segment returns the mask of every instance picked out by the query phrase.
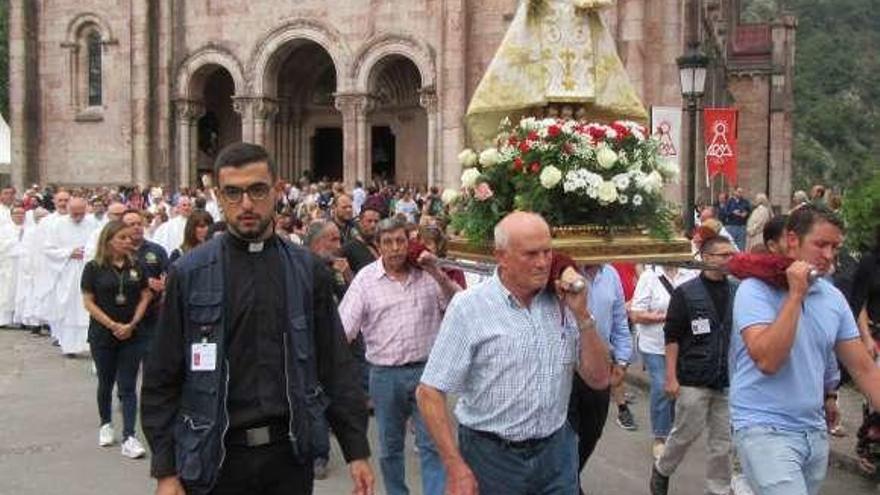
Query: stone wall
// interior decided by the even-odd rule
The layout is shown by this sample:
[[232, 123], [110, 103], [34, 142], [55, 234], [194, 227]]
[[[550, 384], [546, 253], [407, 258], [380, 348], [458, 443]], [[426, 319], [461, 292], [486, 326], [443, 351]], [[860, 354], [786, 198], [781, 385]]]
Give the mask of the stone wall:
[[[203, 75], [221, 66], [233, 79], [236, 120], [242, 139], [272, 145], [280, 138], [273, 126], [278, 117], [277, 70], [291, 46], [304, 40], [319, 44], [333, 59], [337, 77], [335, 109], [329, 109], [343, 128], [346, 182], [369, 177], [371, 117], [375, 111], [369, 85], [373, 67], [388, 55], [403, 55], [419, 68], [422, 87], [411, 125], [398, 121], [398, 180], [456, 186], [461, 169], [455, 158], [465, 143], [463, 122], [466, 106], [514, 15], [519, 0], [365, 0], [329, 1], [223, 0], [47, 0], [33, 8], [39, 30], [29, 46], [24, 32], [25, 0], [12, 0], [11, 75], [14, 180], [20, 185], [26, 180], [72, 184], [151, 182], [192, 183], [197, 162], [206, 163], [196, 152], [195, 123], [204, 110]], [[681, 106], [675, 58], [684, 50], [684, 0], [621, 0], [603, 15], [632, 81], [647, 106]], [[729, 82], [741, 111], [741, 169], [744, 184], [752, 191], [766, 186], [767, 80], [741, 76]], [[104, 33], [104, 99], [101, 112], [74, 104], [70, 71], [76, 22], [96, 22]], [[784, 194], [790, 171], [790, 108], [776, 116], [771, 153], [781, 165], [771, 170], [773, 194]], [[666, 192], [671, 200], [681, 199], [681, 187]], [[309, 153], [293, 153], [302, 165]], [[307, 130], [297, 143], [306, 147]]]

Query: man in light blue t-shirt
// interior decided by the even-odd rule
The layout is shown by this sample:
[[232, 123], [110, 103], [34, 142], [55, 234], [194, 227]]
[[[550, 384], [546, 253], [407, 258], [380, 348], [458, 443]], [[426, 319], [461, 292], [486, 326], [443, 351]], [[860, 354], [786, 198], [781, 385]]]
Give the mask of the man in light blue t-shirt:
[[805, 205], [792, 212], [787, 222], [784, 238], [788, 254], [796, 260], [787, 270], [788, 290], [780, 289], [753, 278], [744, 280], [739, 287], [734, 304], [734, 325], [730, 354], [730, 405], [734, 439], [746, 476], [757, 495], [816, 495], [827, 471], [828, 457], [827, 420], [823, 407], [824, 398], [834, 397], [831, 374], [835, 354], [848, 369], [859, 387], [867, 394], [875, 408], [880, 406], [880, 369], [876, 368], [860, 339], [854, 318], [844, 297], [831, 283], [821, 277], [810, 283], [810, 270], [817, 270], [821, 275], [829, 272], [843, 239], [843, 225], [839, 218], [824, 207]]

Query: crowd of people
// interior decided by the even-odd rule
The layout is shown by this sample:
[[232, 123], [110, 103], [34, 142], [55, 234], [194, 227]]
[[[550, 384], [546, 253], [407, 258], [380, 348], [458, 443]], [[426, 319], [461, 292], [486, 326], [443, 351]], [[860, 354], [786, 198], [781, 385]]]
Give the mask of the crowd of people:
[[[706, 494], [730, 493], [735, 463], [755, 494], [817, 494], [827, 467], [827, 433], [834, 430], [841, 363], [875, 409], [880, 403], [880, 371], [873, 365], [875, 322], [880, 321], [880, 255], [870, 252], [844, 271], [838, 255], [846, 227], [824, 203], [821, 188], [800, 197], [787, 215], [774, 214], [763, 194], [750, 203], [740, 188], [695, 211], [694, 251], [701, 270], [661, 265], [604, 264], [580, 266], [552, 251], [549, 226], [538, 214], [512, 212], [495, 229], [497, 270], [491, 277], [466, 274], [437, 262], [446, 256], [449, 209], [438, 189], [358, 184], [349, 192], [340, 182], [280, 181], [270, 156], [259, 146], [241, 143], [224, 148], [201, 187], [172, 192], [160, 187], [77, 190], [33, 187], [19, 194], [11, 187], [0, 190], [0, 326], [19, 326], [37, 336], [47, 335], [65, 357], [91, 356], [97, 377], [98, 445], [115, 445], [111, 395], [115, 386], [122, 406], [121, 453], [130, 459], [147, 454], [136, 434], [138, 414], [151, 450], [151, 475], [158, 479], [157, 494], [310, 493], [313, 480], [328, 476], [331, 429], [349, 466], [355, 493], [373, 493], [374, 477], [366, 431], [372, 413], [378, 432], [378, 464], [387, 494], [406, 494], [405, 437], [414, 433], [423, 494], [575, 494], [581, 485], [580, 474], [600, 440], [612, 403], [619, 427], [637, 431], [623, 379], [638, 362], [650, 376], [651, 495], [663, 494], [689, 447], [707, 430]], [[780, 288], [757, 279], [733, 280], [725, 264], [739, 251], [778, 253], [794, 259]], [[450, 394], [457, 397], [454, 427], [445, 402]], [[871, 465], [870, 446], [861, 442], [866, 465]], [[141, 371], [143, 381], [139, 408], [136, 382]]]

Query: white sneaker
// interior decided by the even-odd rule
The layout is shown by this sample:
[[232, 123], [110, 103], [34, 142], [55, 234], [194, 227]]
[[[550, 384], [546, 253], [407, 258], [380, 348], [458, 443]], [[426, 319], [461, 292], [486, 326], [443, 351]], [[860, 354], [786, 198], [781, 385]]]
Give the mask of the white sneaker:
[[99, 430], [99, 446], [104, 447], [112, 445], [114, 442], [114, 431], [111, 423], [108, 423], [101, 426]]
[[126, 457], [133, 459], [136, 459], [144, 456], [146, 452], [142, 445], [134, 436], [129, 436], [123, 443], [121, 449], [121, 454]]

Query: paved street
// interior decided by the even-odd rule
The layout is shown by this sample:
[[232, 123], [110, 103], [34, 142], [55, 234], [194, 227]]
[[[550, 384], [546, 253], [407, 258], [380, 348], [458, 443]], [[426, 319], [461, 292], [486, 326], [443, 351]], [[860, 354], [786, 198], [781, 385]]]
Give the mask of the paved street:
[[[141, 495], [150, 493], [153, 485], [148, 476], [148, 460], [133, 461], [120, 457], [118, 447], [102, 449], [97, 446], [97, 415], [95, 403], [95, 379], [90, 370], [90, 361], [86, 359], [64, 360], [45, 338], [34, 338], [23, 332], [0, 329], [0, 474], [0, 495], [84, 495], [88, 494]], [[625, 432], [610, 422], [596, 454], [585, 473], [584, 486], [590, 495], [617, 494], [646, 494], [646, 482], [650, 467], [650, 441], [646, 432], [646, 397], [637, 394], [638, 401], [633, 408], [641, 429], [633, 433]], [[704, 464], [701, 450], [695, 446], [679, 474], [674, 478], [671, 493], [682, 495], [702, 494], [700, 479]], [[872, 482], [834, 469], [822, 493], [854, 495], [879, 493]], [[316, 494], [333, 495], [349, 493], [350, 485], [335, 447], [330, 479], [316, 483]], [[411, 480], [417, 479], [416, 455], [409, 446], [408, 457]], [[413, 493], [421, 493], [412, 481]]]

